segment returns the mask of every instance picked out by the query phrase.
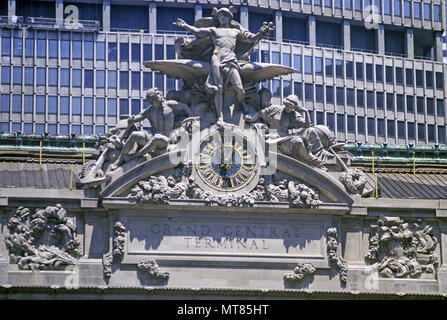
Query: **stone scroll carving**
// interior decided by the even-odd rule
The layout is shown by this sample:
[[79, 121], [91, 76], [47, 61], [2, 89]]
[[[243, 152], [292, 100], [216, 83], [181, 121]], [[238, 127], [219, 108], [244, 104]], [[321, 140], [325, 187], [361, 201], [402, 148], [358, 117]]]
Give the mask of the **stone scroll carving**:
[[305, 277], [312, 276], [316, 271], [315, 267], [312, 264], [308, 263], [298, 263], [298, 264], [293, 271], [284, 275], [284, 280], [291, 283], [298, 283], [302, 281]]
[[149, 273], [150, 276], [158, 280], [165, 280], [169, 279], [169, 272], [163, 271], [161, 271], [158, 265], [154, 259], [145, 259], [140, 261], [137, 265], [138, 268], [143, 271]]
[[321, 202], [319, 199], [319, 194], [316, 190], [296, 181], [286, 179], [282, 179], [278, 181], [269, 177], [268, 179], [260, 178], [258, 184], [248, 193], [241, 195], [232, 194], [223, 196], [215, 195], [211, 192], [202, 190], [191, 176], [184, 176], [182, 177], [170, 175], [166, 177], [162, 175], [151, 176], [146, 180], [138, 182], [131, 190], [128, 199], [132, 202], [139, 203], [162, 204], [168, 204], [170, 199], [197, 199], [216, 204], [220, 206], [252, 206], [256, 201], [287, 202], [294, 208], [317, 208]]
[[342, 173], [339, 179], [341, 183], [345, 186], [346, 190], [352, 194], [358, 194], [365, 198], [373, 195], [374, 189], [365, 187], [367, 181], [365, 175], [361, 170], [357, 169], [348, 169]]
[[332, 268], [336, 268], [339, 269], [339, 275], [341, 283], [345, 284], [347, 280], [347, 264], [338, 252], [339, 244], [337, 238], [337, 229], [333, 227], [327, 230], [327, 249], [328, 259], [330, 264]]
[[369, 238], [369, 249], [365, 257], [370, 263], [377, 267], [380, 276], [384, 278], [416, 278], [425, 273], [437, 273], [439, 259], [435, 252], [438, 243], [437, 238], [432, 235], [433, 228], [429, 225], [423, 226], [422, 221], [419, 220], [411, 225], [408, 223], [404, 223], [402, 219], [398, 217], [389, 217], [383, 216], [378, 219], [377, 225], [371, 225], [371, 230]]
[[5, 238], [6, 246], [9, 251], [11, 261], [18, 264], [19, 269], [26, 270], [56, 270], [60, 267], [70, 265], [76, 265], [81, 252], [80, 243], [75, 237], [76, 227], [73, 219], [67, 216], [67, 212], [59, 203], [55, 206], [49, 206], [44, 209], [40, 208], [35, 210], [34, 213], [28, 208], [18, 207], [13, 217], [8, 221], [7, 226], [9, 233]]
[[113, 248], [112, 252], [107, 254], [103, 256], [103, 273], [106, 278], [110, 278], [112, 273], [112, 266], [114, 258], [121, 259], [124, 254], [125, 239], [126, 233], [126, 227], [119, 221], [114, 224], [113, 244]]

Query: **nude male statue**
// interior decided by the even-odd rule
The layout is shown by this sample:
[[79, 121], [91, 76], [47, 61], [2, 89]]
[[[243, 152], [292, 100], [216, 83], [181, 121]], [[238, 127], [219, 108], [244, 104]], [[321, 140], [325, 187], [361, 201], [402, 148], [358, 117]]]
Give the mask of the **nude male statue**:
[[233, 11], [225, 7], [218, 10], [216, 8], [214, 14], [217, 21], [217, 27], [202, 27], [200, 28], [189, 25], [183, 20], [179, 18], [174, 24], [185, 29], [198, 37], [202, 37], [209, 36], [213, 42], [214, 50], [211, 59], [211, 74], [214, 85], [208, 83], [207, 87], [215, 96], [215, 101], [218, 123], [223, 123], [223, 98], [224, 76], [226, 76], [227, 81], [231, 83], [236, 93], [236, 97], [239, 102], [243, 102], [245, 93], [239, 71], [240, 69], [235, 51], [238, 39], [247, 40], [256, 40], [265, 37], [274, 27], [270, 24], [265, 24], [256, 35], [242, 28], [239, 24], [232, 22], [233, 16]]
[[[181, 110], [187, 113], [188, 116], [192, 116], [192, 112], [188, 105], [172, 100], [165, 100], [160, 91], [156, 88], [151, 88], [147, 93], [146, 97], [151, 105], [136, 116], [130, 116], [128, 120], [128, 126], [141, 121], [148, 119], [152, 127], [152, 134], [144, 130], [135, 131], [131, 133], [129, 137], [126, 141], [118, 158], [112, 165], [111, 170], [118, 168], [124, 160], [128, 161], [135, 158], [142, 156], [147, 153], [154, 155], [158, 155], [165, 150], [169, 143], [169, 136], [174, 127], [174, 110]], [[134, 148], [136, 144], [142, 148], [131, 155], [127, 154]]]

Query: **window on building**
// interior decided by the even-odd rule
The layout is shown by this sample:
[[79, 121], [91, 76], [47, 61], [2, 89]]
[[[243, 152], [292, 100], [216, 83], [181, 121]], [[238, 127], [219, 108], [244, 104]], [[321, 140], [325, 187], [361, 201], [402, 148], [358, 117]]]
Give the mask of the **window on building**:
[[105, 98], [96, 98], [96, 105], [95, 112], [96, 116], [104, 116], [105, 114]]
[[23, 53], [23, 40], [20, 38], [14, 38], [13, 43], [13, 55], [16, 57], [21, 57]]
[[357, 130], [358, 134], [365, 134], [365, 117], [358, 116], [357, 119]]
[[81, 115], [81, 98], [79, 97], [73, 97], [72, 100], [72, 115]]
[[356, 62], [356, 80], [358, 81], [362, 81], [363, 79], [363, 63], [361, 62]]
[[152, 44], [143, 44], [143, 59], [144, 61], [148, 61], [152, 60]]
[[333, 104], [334, 102], [334, 87], [332, 86], [326, 86], [326, 103], [328, 103]]
[[46, 56], [46, 40], [42, 39], [38, 39], [37, 42], [37, 57], [40, 58], [45, 58]]
[[61, 58], [64, 59], [69, 59], [70, 57], [70, 41], [66, 40], [61, 40]]
[[387, 120], [387, 132], [388, 138], [395, 138], [395, 124], [394, 120]]
[[34, 57], [34, 39], [25, 39], [25, 57]]
[[397, 124], [398, 134], [398, 138], [401, 139], [405, 139], [405, 122], [403, 121], [398, 121]]
[[49, 86], [53, 86], [57, 87], [59, 82], [58, 79], [58, 69], [56, 68], [49, 68], [48, 71], [48, 84]]
[[409, 113], [413, 113], [414, 111], [414, 97], [409, 95], [406, 98], [406, 102], [407, 112]]
[[291, 18], [283, 15], [283, 39], [301, 42], [307, 42], [308, 40], [307, 22], [305, 19]]
[[94, 56], [93, 42], [91, 41], [88, 41], [84, 42], [84, 59], [89, 60], [93, 60]]
[[103, 70], [96, 70], [96, 88], [104, 88], [105, 86], [105, 71]]
[[347, 118], [347, 125], [348, 133], [354, 133], [356, 132], [355, 127], [355, 116], [351, 115], [348, 115]]
[[131, 85], [133, 90], [139, 90], [140, 88], [140, 72], [136, 72], [132, 71], [131, 74], [131, 81], [132, 81]]
[[61, 86], [64, 87], [68, 87], [70, 84], [70, 73], [69, 69], [63, 68], [61, 69], [60, 70]]
[[315, 57], [315, 74], [323, 75], [321, 74], [323, 74], [323, 64], [322, 66], [323, 59], [320, 57]]
[[34, 83], [34, 68], [32, 67], [25, 67], [25, 85], [33, 85]]
[[[117, 30], [149, 30], [149, 11], [147, 7], [147, 4], [142, 6], [136, 5], [119, 5], [111, 4], [111, 15], [110, 20], [111, 24], [111, 28]], [[161, 8], [160, 6], [157, 10], [157, 30], [160, 30], [158, 26], [161, 22], [163, 25], [167, 25], [171, 30], [175, 30], [180, 31], [179, 28], [171, 23], [176, 20], [171, 18], [171, 17], [161, 14], [160, 11], [166, 12], [170, 9], [175, 10], [179, 10], [175, 8]], [[184, 8], [186, 13], [189, 9]], [[186, 19], [188, 23], [193, 22]], [[181, 14], [177, 17], [183, 17]], [[170, 27], [169, 22], [171, 25]]]
[[396, 67], [395, 70], [396, 76], [395, 74], [396, 78], [396, 84], [403, 85], [403, 68], [399, 67]]
[[46, 101], [45, 96], [36, 96], [36, 113], [41, 114], [45, 114], [46, 108]]
[[427, 106], [427, 114], [434, 115], [435, 113], [434, 103], [434, 99], [432, 98], [427, 98], [427, 102], [426, 100]]
[[46, 69], [44, 68], [37, 68], [37, 85], [40, 85], [45, 86], [46, 84]]
[[75, 87], [81, 87], [82, 75], [82, 71], [79, 69], [72, 69], [72, 86]]
[[108, 42], [108, 61], [117, 61], [117, 46], [116, 42]]
[[337, 132], [342, 133], [346, 132], [345, 131], [345, 115], [343, 114], [337, 114]]
[[413, 2], [413, 14], [415, 19], [421, 19], [421, 3], [417, 2]]
[[367, 91], [367, 107], [370, 108], [374, 109], [375, 105], [375, 98], [374, 100], [375, 96], [374, 91]]
[[301, 59], [301, 55], [295, 54], [293, 56], [293, 67], [297, 72], [301, 73], [302, 71], [301, 64], [302, 66]]
[[93, 98], [89, 97], [85, 97], [84, 100], [84, 115], [92, 115], [93, 113]]
[[143, 90], [144, 90], [148, 89], [152, 87], [152, 73], [150, 72], [143, 72]]
[[324, 5], [325, 7], [332, 8], [332, 0], [324, 0]]
[[404, 112], [405, 110], [405, 106], [404, 95], [400, 94], [397, 94], [396, 97], [396, 107], [398, 112]]
[[162, 45], [155, 44], [155, 58], [156, 60], [160, 60], [164, 59], [164, 46]]
[[335, 131], [335, 115], [332, 113], [327, 113], [326, 115], [326, 119], [327, 123], [326, 124], [329, 128], [331, 131]]
[[56, 40], [49, 40], [49, 58], [58, 58], [58, 41]]
[[336, 89], [336, 93], [337, 105], [343, 106], [345, 104], [344, 101], [345, 101], [344, 94], [344, 88], [342, 87], [337, 87]]
[[120, 89], [129, 89], [129, 72], [127, 71], [120, 71]]
[[69, 97], [65, 96], [61, 96], [60, 99], [60, 114], [63, 115], [68, 115], [69, 113], [70, 104]]
[[388, 111], [394, 111], [394, 94], [392, 93], [387, 93], [386, 96], [387, 104], [386, 102], [386, 107]]
[[326, 58], [325, 61], [325, 72], [327, 77], [332, 77], [333, 75], [333, 59], [331, 58]]
[[343, 45], [341, 27], [340, 23], [333, 23], [320, 21], [316, 20], [316, 44], [322, 46], [329, 46], [342, 47]]
[[119, 99], [119, 104], [120, 104], [119, 108], [120, 112], [120, 115], [129, 115], [129, 99]]
[[[343, 66], [343, 60], [336, 60], [336, 77], [338, 78], [342, 78], [344, 77]], [[348, 78], [348, 75], [347, 76]], [[352, 78], [352, 75], [351, 76]]]
[[110, 118], [111, 116], [113, 117], [117, 115], [117, 102], [115, 98], [109, 98], [107, 102], [107, 114]]
[[133, 43], [131, 46], [132, 57], [132, 61], [135, 62], [140, 62], [140, 44], [136, 43]]
[[438, 5], [434, 4], [433, 7], [433, 17], [434, 21], [438, 21], [437, 22], [441, 21], [441, 14], [440, 5]]
[[352, 10], [352, 4], [351, 0], [344, 0], [344, 9], [347, 10]]
[[419, 87], [423, 87], [424, 85], [423, 75], [423, 71], [421, 70], [416, 70], [416, 86]]
[[364, 107], [364, 90], [360, 89], [358, 89], [356, 90], [357, 96], [357, 106], [360, 107]]
[[84, 69], [84, 87], [87, 88], [93, 88], [94, 80], [94, 75], [93, 70]]
[[315, 101], [314, 100], [314, 97], [313, 84], [306, 83], [305, 86], [305, 100], [311, 102]]
[[384, 93], [382, 92], [376, 92], [376, 99], [377, 109], [379, 109], [383, 110], [384, 108]]
[[436, 75], [436, 89], [438, 89], [442, 90], [444, 88], [443, 79], [443, 73], [441, 72], [437, 72], [435, 73]]
[[391, 15], [391, 0], [383, 0], [384, 8], [384, 14], [387, 15]]
[[413, 86], [413, 69], [406, 68], [405, 70], [406, 72], [406, 85], [409, 86]]
[[57, 96], [49, 96], [48, 99], [48, 114], [57, 114], [58, 110], [58, 105]]
[[350, 106], [354, 106], [355, 94], [355, 93], [354, 89], [350, 88], [347, 88], [346, 91], [346, 95], [347, 105]]
[[394, 81], [393, 68], [392, 66], [386, 66], [386, 82], [390, 84], [393, 84]]
[[132, 99], [131, 102], [131, 114], [134, 115], [138, 115], [140, 113], [141, 107], [140, 103], [141, 104], [139, 99]]
[[312, 74], [312, 57], [310, 56], [304, 56], [304, 69], [306, 74]]
[[129, 44], [127, 43], [120, 43], [120, 62], [128, 62], [129, 60]]
[[[177, 17], [181, 17], [187, 24], [194, 25], [194, 8], [183, 8], [165, 7], [161, 7], [157, 7], [157, 31], [181, 31], [184, 30], [172, 24], [173, 21], [176, 21]], [[207, 13], [203, 11], [203, 16], [207, 17], [212, 15], [206, 15]], [[148, 17], [146, 19], [148, 22]], [[258, 27], [256, 30], [260, 29]], [[125, 6], [126, 8], [129, 6]], [[239, 13], [236, 14], [239, 15]]]
[[425, 124], [419, 124], [417, 125], [418, 131], [418, 140], [423, 142], [424, 140], [425, 142]]
[[373, 65], [369, 63], [366, 63], [366, 80], [371, 82], [375, 81], [374, 80]]
[[96, 42], [96, 60], [105, 60], [105, 43], [103, 42]]
[[73, 59], [82, 59], [82, 42], [80, 41], [72, 41], [72, 55]]
[[377, 119], [377, 132], [378, 136], [385, 137], [385, 120], [383, 119]]
[[416, 101], [417, 105], [417, 113], [420, 114], [425, 114], [425, 107], [424, 103], [425, 105], [424, 97], [417, 97]]
[[427, 71], [425, 72], [426, 78], [426, 87], [429, 88], [433, 88], [433, 72], [431, 71]]
[[22, 83], [22, 67], [13, 67], [13, 84], [17, 85], [21, 85]]
[[12, 112], [17, 113], [21, 113], [22, 111], [22, 96], [20, 95], [14, 94], [12, 97]]
[[383, 65], [376, 65], [376, 82], [383, 82]]
[[376, 40], [376, 31], [373, 29], [368, 29], [362, 26], [351, 25], [350, 29], [351, 33], [351, 46], [352, 50], [365, 50], [374, 52], [377, 51]]
[[280, 98], [281, 92], [281, 84], [280, 80], [276, 79], [273, 79], [272, 82], [272, 93], [273, 97], [275, 97]]
[[24, 112], [27, 113], [33, 113], [34, 109], [34, 96], [30, 95], [25, 95], [24, 98]]
[[415, 123], [411, 122], [407, 122], [407, 127], [408, 139], [411, 140], [415, 140]]
[[436, 99], [437, 111], [437, 116], [444, 116], [445, 114], [444, 100], [442, 99]]
[[10, 110], [10, 95], [8, 94], [1, 94], [1, 98], [0, 103], [1, 101], [0, 110], [2, 112], [9, 112]]
[[116, 89], [117, 87], [117, 72], [113, 70], [108, 70], [108, 88], [111, 89]]
[[10, 84], [11, 72], [11, 68], [8, 66], [2, 66], [1, 69], [2, 74], [1, 77], [1, 83], [4, 84]]
[[361, 0], [354, 0], [355, 6], [355, 10], [358, 11], [362, 11], [362, 9]]
[[431, 6], [430, 4], [424, 3], [424, 20], [431, 21]]
[[441, 143], [445, 144], [446, 142], [446, 127], [444, 126], [438, 126], [438, 142]]
[[401, 0], [394, 0], [394, 16], [401, 16]]
[[[292, 83], [291, 81], [283, 80], [283, 97], [287, 97], [288, 95], [292, 94]], [[323, 86], [321, 85], [320, 85], [321, 87]]]
[[373, 118], [367, 118], [368, 134], [369, 135], [375, 136], [375, 119]]
[[294, 94], [298, 96], [301, 102], [303, 99], [303, 95], [302, 93], [303, 87], [301, 82], [294, 82]]
[[270, 62], [270, 58], [269, 51], [267, 50], [261, 50], [261, 62], [265, 63], [269, 63]]

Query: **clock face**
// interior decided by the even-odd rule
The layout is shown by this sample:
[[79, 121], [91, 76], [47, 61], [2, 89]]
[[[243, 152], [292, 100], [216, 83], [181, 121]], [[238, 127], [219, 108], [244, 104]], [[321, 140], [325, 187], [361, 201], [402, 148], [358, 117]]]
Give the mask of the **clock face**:
[[223, 136], [217, 134], [210, 137], [201, 143], [200, 148], [199, 161], [197, 167], [197, 171], [201, 179], [208, 185], [216, 189], [223, 190], [237, 190], [248, 184], [255, 173], [256, 169], [256, 155], [250, 143], [240, 136], [234, 134]]

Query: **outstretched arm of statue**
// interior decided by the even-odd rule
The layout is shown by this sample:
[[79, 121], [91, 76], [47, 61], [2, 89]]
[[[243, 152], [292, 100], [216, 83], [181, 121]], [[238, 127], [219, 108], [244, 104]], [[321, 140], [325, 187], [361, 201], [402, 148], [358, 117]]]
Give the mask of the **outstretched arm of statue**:
[[259, 41], [264, 38], [270, 35], [270, 34], [274, 29], [275, 28], [272, 22], [264, 22], [258, 33], [254, 34], [250, 32], [247, 30], [242, 34], [244, 38], [252, 40], [256, 40]]
[[211, 34], [211, 29], [209, 28], [199, 28], [192, 26], [188, 24], [183, 20], [179, 18], [177, 18], [176, 22], [172, 23], [175, 25], [182, 28], [199, 37], [207, 36], [207, 35]]
[[128, 127], [134, 124], [135, 123], [143, 121], [145, 118], [146, 120], [146, 116], [145, 114], [148, 109], [145, 109], [137, 115], [131, 115], [128, 119]]

